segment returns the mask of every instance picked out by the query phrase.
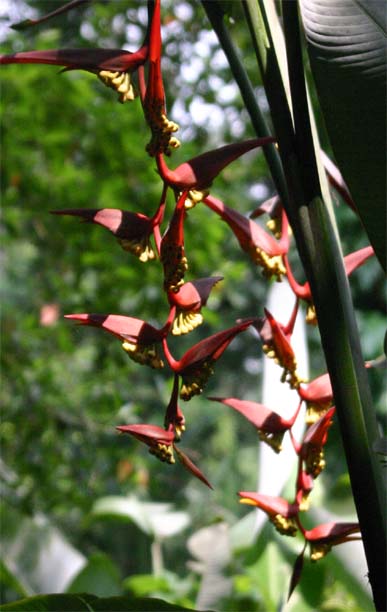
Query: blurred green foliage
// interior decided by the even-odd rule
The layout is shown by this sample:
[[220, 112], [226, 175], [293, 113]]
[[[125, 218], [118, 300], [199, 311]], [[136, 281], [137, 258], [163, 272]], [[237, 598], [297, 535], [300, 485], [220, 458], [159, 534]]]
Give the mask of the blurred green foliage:
[[[62, 314], [82, 312], [113, 313], [139, 317], [161, 327], [169, 311], [161, 289], [159, 261], [144, 265], [120, 249], [113, 236], [99, 227], [81, 224], [76, 218], [49, 215], [54, 209], [115, 207], [152, 214], [157, 207], [162, 188], [153, 163], [143, 150], [149, 137], [139, 101], [124, 105], [91, 74], [76, 71], [59, 74], [57, 67], [32, 66], [7, 66], [1, 71], [2, 189], [3, 229], [2, 328], [3, 416], [0, 428], [2, 451], [1, 473], [6, 516], [13, 509], [25, 516], [45, 515], [89, 561], [69, 590], [85, 590], [106, 596], [126, 591], [135, 596], [158, 595], [185, 606], [193, 605], [200, 586], [197, 572], [187, 569], [186, 533], [163, 541], [164, 574], [152, 577], [152, 538], [127, 520], [92, 518], [93, 503], [100, 497], [133, 495], [142, 501], [171, 501], [190, 516], [192, 534], [200, 527], [225, 520], [231, 526], [247, 513], [236, 503], [236, 490], [256, 487], [256, 431], [235, 415], [215, 407], [203, 397], [194, 398], [185, 408], [188, 425], [183, 446], [216, 488], [211, 493], [179, 466], [161, 465], [134, 441], [117, 435], [115, 425], [145, 421], [161, 425], [172, 382], [167, 373], [147, 370], [129, 361], [116, 340], [96, 330], [76, 327], [63, 320]], [[252, 132], [238, 96], [233, 94], [230, 76], [197, 2], [168, 3], [164, 15], [165, 76], [169, 106], [180, 118], [183, 145], [170, 161], [172, 165], [233, 138], [250, 137]], [[220, 273], [225, 280], [215, 288], [205, 312], [205, 324], [186, 339], [172, 343], [177, 355], [206, 335], [232, 325], [236, 318], [262, 314], [267, 284], [241, 251], [226, 226], [208, 210], [199, 206], [189, 213], [186, 228], [186, 246], [190, 264], [189, 279]], [[87, 46], [137, 47], [144, 32], [145, 4], [118, 0], [112, 3], [93, 3], [24, 33], [8, 32], [1, 51]], [[245, 333], [226, 351], [205, 394], [259, 398], [261, 349], [254, 334]], [[216, 180], [212, 192], [242, 212], [249, 212], [273, 192], [262, 155], [253, 153], [232, 165]], [[381, 327], [384, 315], [383, 286], [376, 262], [370, 262], [353, 276], [354, 302], [359, 309], [366, 359], [382, 353]], [[265, 593], [265, 580], [254, 581], [263, 572], [257, 560], [248, 562], [254, 548], [247, 547], [233, 556], [233, 590], [223, 609], [277, 609], [276, 596]], [[337, 427], [333, 429], [327, 451], [328, 467], [323, 477], [325, 492], [348, 502], [350, 495]], [[338, 209], [345, 253], [365, 245], [360, 223], [341, 205]], [[246, 37], [236, 9], [232, 26], [260, 98], [264, 101]], [[312, 375], [325, 371], [316, 329], [310, 332]], [[20, 20], [27, 5], [44, 13], [63, 2], [33, 0], [19, 4]], [[22, 594], [4, 570], [1, 595], [9, 601]], [[370, 372], [374, 393], [382, 415], [382, 375]], [[285, 569], [277, 590], [285, 592], [293, 558], [285, 555], [281, 562]], [[325, 563], [312, 580], [332, 583], [332, 573]], [[206, 122], [200, 119], [205, 109], [210, 113]], [[258, 376], [247, 364], [253, 360]], [[210, 41], [210, 53], [206, 52], [205, 40]], [[273, 563], [265, 554], [262, 563]], [[167, 218], [174, 204], [169, 200]]]

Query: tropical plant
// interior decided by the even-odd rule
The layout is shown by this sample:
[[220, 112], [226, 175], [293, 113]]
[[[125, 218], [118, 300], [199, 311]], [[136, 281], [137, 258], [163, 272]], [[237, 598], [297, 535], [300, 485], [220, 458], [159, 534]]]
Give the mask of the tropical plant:
[[[282, 369], [278, 384], [289, 386], [298, 406], [286, 417], [258, 401], [240, 397], [209, 396], [208, 403], [212, 400], [232, 408], [256, 428], [260, 439], [278, 454], [287, 435], [297, 464], [293, 492], [281, 497], [253, 491], [240, 491], [241, 502], [262, 509], [281, 535], [300, 538], [300, 553], [294, 557], [288, 597], [302, 580], [305, 552], [308, 545], [312, 562], [326, 557], [332, 547], [362, 537], [375, 607], [383, 611], [385, 603], [385, 491], [380, 454], [382, 436], [370, 392], [367, 372], [377, 362], [364, 360], [347, 278], [374, 255], [385, 270], [385, 173], [383, 131], [385, 120], [385, 7], [371, 2], [316, 0], [284, 1], [277, 8], [271, 0], [248, 0], [229, 4], [216, 0], [201, 3], [226, 56], [256, 136], [191, 156], [172, 170], [166, 160], [182, 145], [176, 136], [180, 126], [168, 116], [163, 64], [162, 27], [163, 0], [148, 0], [144, 39], [135, 52], [119, 48], [77, 48], [18, 51], [0, 56], [2, 65], [19, 64], [54, 64], [68, 71], [81, 70], [94, 73], [105, 86], [116, 91], [121, 104], [141, 100], [138, 114], [151, 135], [144, 148], [160, 178], [159, 196], [153, 205], [135, 208], [81, 207], [52, 210], [53, 214], [75, 216], [108, 229], [128, 255], [159, 270], [152, 275], [168, 315], [155, 324], [145, 311], [126, 314], [68, 313], [65, 318], [106, 331], [120, 340], [123, 350], [136, 364], [150, 367], [155, 381], [164, 368], [173, 386], [162, 417], [157, 424], [133, 422], [115, 427], [147, 445], [150, 452], [166, 464], [175, 464], [175, 453], [185, 469], [210, 488], [210, 481], [179, 445], [189, 422], [179, 404], [202, 394], [212, 375], [221, 376], [221, 362], [232, 342], [243, 356], [243, 340], [248, 334], [262, 345], [262, 351]], [[186, 238], [190, 231], [190, 220], [201, 214], [207, 225], [219, 218], [225, 222], [247, 258], [261, 268], [267, 283], [287, 278], [295, 302], [287, 321], [277, 319], [266, 307], [261, 313], [253, 302], [248, 313], [234, 312], [235, 322], [189, 345], [178, 360], [174, 353], [186, 345], [182, 337], [196, 330], [206, 317], [202, 311], [222, 276], [207, 276], [186, 280], [192, 266]], [[337, 417], [359, 522], [326, 521], [313, 525], [307, 513], [315, 484], [326, 464], [325, 453], [330, 426]], [[245, 211], [225, 204], [213, 195], [216, 177], [261, 147], [276, 191], [247, 218]], [[293, 338], [296, 321], [302, 314], [301, 301], [307, 303], [307, 323], [318, 326], [328, 371], [308, 383], [301, 375]], [[363, 223], [370, 244], [343, 257], [331, 201], [329, 181]], [[270, 110], [269, 122], [260, 107], [246, 67], [233, 41], [226, 21], [231, 10], [238, 18], [254, 52]], [[138, 610], [161, 604], [138, 601], [54, 600], [49, 598], [9, 605], [3, 609], [22, 609], [16, 606], [56, 606], [95, 609], [137, 606]], [[340, 171], [321, 150], [308, 88], [305, 51], [310, 59], [318, 103]], [[15, 27], [24, 31], [76, 9], [86, 0], [74, 0], [38, 20], [24, 20]], [[299, 257], [306, 279], [302, 285], [296, 279], [294, 251]], [[296, 426], [304, 417], [303, 404], [307, 406], [304, 432], [296, 433]], [[332, 35], [330, 22], [332, 10], [339, 22]], [[266, 230], [257, 222], [265, 215], [269, 218]], [[357, 97], [350, 96], [350, 85], [356, 87]], [[108, 271], [114, 282], [115, 268]], [[227, 264], [228, 251], [222, 253]]]

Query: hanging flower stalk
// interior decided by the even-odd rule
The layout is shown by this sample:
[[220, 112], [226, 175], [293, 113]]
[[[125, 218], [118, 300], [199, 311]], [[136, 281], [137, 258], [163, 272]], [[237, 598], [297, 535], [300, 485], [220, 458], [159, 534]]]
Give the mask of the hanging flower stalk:
[[[0, 56], [0, 64], [45, 64], [61, 66], [66, 70], [85, 70], [94, 74], [107, 86], [117, 91], [120, 103], [133, 100], [137, 94], [132, 82], [132, 75], [137, 72], [139, 94], [145, 123], [152, 134], [145, 147], [158, 173], [162, 194], [152, 216], [117, 208], [66, 208], [54, 210], [53, 214], [79, 217], [83, 222], [99, 224], [113, 235], [124, 250], [133, 254], [142, 262], [160, 266], [160, 287], [168, 312], [166, 322], [158, 328], [137, 317], [113, 314], [70, 314], [65, 316], [81, 325], [99, 328], [119, 339], [125, 352], [135, 363], [167, 371], [173, 378], [171, 397], [165, 410], [163, 426], [148, 423], [121, 425], [116, 429], [145, 444], [151, 453], [164, 463], [175, 464], [175, 455], [187, 470], [210, 488], [211, 484], [195, 464], [178, 446], [188, 424], [179, 404], [179, 398], [186, 402], [203, 392], [220, 358], [235, 338], [250, 328], [257, 329], [265, 358], [273, 359], [283, 370], [278, 384], [288, 383], [298, 402], [296, 409], [288, 419], [258, 401], [239, 398], [208, 397], [212, 401], [230, 407], [254, 426], [259, 439], [280, 454], [284, 435], [290, 436], [297, 466], [293, 499], [289, 500], [256, 492], [239, 492], [241, 503], [253, 506], [264, 512], [281, 535], [303, 537], [303, 550], [295, 561], [289, 592], [293, 591], [301, 577], [305, 550], [309, 545], [312, 562], [322, 559], [333, 546], [358, 538], [359, 525], [355, 523], [328, 523], [305, 529], [303, 517], [308, 508], [315, 481], [325, 467], [324, 451], [335, 414], [334, 380], [328, 372], [308, 382], [302, 380], [297, 371], [297, 356], [292, 345], [292, 336], [301, 300], [307, 304], [307, 321], [315, 324], [324, 312], [318, 278], [308, 252], [315, 236], [306, 232], [298, 208], [316, 206], [321, 191], [313, 161], [315, 151], [304, 143], [302, 127], [308, 135], [309, 126], [303, 124], [303, 113], [309, 118], [305, 105], [302, 113], [295, 103], [292, 118], [284, 95], [281, 99], [283, 85], [276, 62], [272, 64], [274, 86], [266, 83], [276, 134], [227, 144], [189, 159], [171, 169], [165, 160], [181, 143], [175, 136], [180, 126], [168, 117], [162, 65], [161, 0], [148, 1], [148, 24], [143, 44], [134, 52], [118, 49], [70, 49], [26, 51]], [[187, 214], [196, 214], [194, 207], [199, 203], [227, 224], [241, 248], [262, 270], [265, 278], [280, 281], [286, 277], [295, 296], [295, 304], [288, 323], [279, 322], [266, 308], [258, 314], [254, 305], [252, 316], [192, 344], [179, 360], [172, 355], [170, 335], [178, 337], [193, 332], [203, 321], [203, 311], [212, 290], [223, 277], [217, 276], [188, 280], [189, 268], [185, 240]], [[276, 194], [256, 209], [248, 218], [237, 210], [238, 202], [228, 206], [212, 194], [213, 182], [224, 169], [248, 152], [274, 144], [278, 146], [289, 193], [280, 185]], [[291, 225], [298, 245], [305, 237], [306, 246], [300, 250], [308, 275], [308, 281], [301, 285], [295, 278], [289, 260]], [[327, 157], [322, 156], [330, 181], [352, 208], [356, 207], [339, 171]], [[346, 256], [343, 261], [344, 273], [348, 277], [375, 253], [370, 245]], [[23, 22], [15, 27], [23, 28], [43, 22], [83, 4], [85, 0], [74, 0], [40, 19]], [[293, 431], [296, 421], [302, 417], [302, 404], [306, 404], [306, 421], [304, 433], [298, 440]], [[259, 53], [265, 53], [252, 27], [251, 34], [262, 66], [267, 66]], [[265, 214], [269, 214], [268, 232], [255, 220]], [[175, 205], [169, 212], [166, 197], [170, 189], [173, 193]], [[285, 25], [289, 29], [289, 12], [296, 9], [283, 6]], [[244, 6], [250, 27], [252, 3], [248, 1]], [[298, 159], [308, 160], [308, 173], [298, 167]], [[299, 80], [291, 84], [292, 96], [296, 102], [295, 89]], [[282, 100], [283, 117], [278, 111], [278, 99]], [[311, 154], [302, 156], [296, 146]], [[271, 32], [267, 32], [267, 43], [270, 47]], [[221, 28], [228, 51], [229, 42]], [[306, 191], [312, 196], [304, 202]], [[320, 227], [315, 218], [311, 226]], [[274, 146], [276, 160], [281, 161]]]

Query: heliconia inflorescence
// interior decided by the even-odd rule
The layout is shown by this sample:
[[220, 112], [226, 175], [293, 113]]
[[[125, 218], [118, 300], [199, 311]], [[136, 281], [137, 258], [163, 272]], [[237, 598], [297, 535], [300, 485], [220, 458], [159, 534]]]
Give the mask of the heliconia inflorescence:
[[[210, 482], [178, 445], [188, 424], [179, 404], [179, 398], [185, 402], [202, 393], [220, 358], [235, 338], [247, 330], [253, 330], [265, 356], [275, 361], [282, 370], [278, 384], [287, 383], [300, 401], [291, 418], [285, 419], [273, 410], [253, 399], [208, 397], [209, 409], [216, 412], [218, 404], [231, 408], [251, 423], [259, 439], [267, 444], [277, 453], [281, 452], [284, 435], [290, 437], [298, 463], [294, 495], [291, 500], [245, 491], [239, 493], [242, 503], [254, 506], [265, 512], [279, 533], [289, 536], [302, 535], [305, 546], [295, 563], [291, 585], [291, 592], [300, 579], [305, 548], [310, 547], [311, 559], [315, 561], [325, 556], [332, 546], [354, 538], [359, 526], [354, 523], [327, 523], [308, 530], [303, 527], [302, 516], [308, 508], [315, 480], [325, 467], [324, 450], [335, 411], [331, 382], [327, 372], [308, 382], [301, 379], [297, 370], [297, 356], [292, 345], [292, 336], [300, 299], [307, 303], [309, 322], [316, 323], [311, 291], [308, 283], [300, 284], [294, 277], [288, 255], [292, 240], [287, 215], [277, 194], [259, 207], [249, 218], [212, 195], [213, 184], [219, 174], [246, 153], [276, 143], [275, 135], [228, 144], [190, 159], [171, 169], [165, 160], [180, 144], [175, 135], [180, 126], [168, 118], [162, 71], [161, 1], [148, 2], [149, 23], [143, 44], [134, 53], [119, 49], [70, 49], [21, 52], [0, 56], [0, 64], [52, 64], [71, 70], [85, 70], [96, 74], [103, 83], [118, 92], [120, 102], [132, 101], [139, 94], [145, 122], [150, 131], [150, 139], [145, 148], [152, 159], [160, 179], [162, 194], [151, 217], [142, 213], [114, 208], [67, 208], [51, 211], [57, 215], [80, 217], [82, 221], [99, 225], [113, 235], [124, 250], [142, 262], [160, 266], [160, 290], [164, 292], [168, 314], [165, 321], [157, 327], [139, 318], [120, 314], [70, 314], [65, 317], [80, 324], [104, 330], [119, 339], [125, 352], [138, 364], [167, 371], [173, 379], [172, 393], [161, 422], [156, 425], [136, 423], [118, 426], [117, 430], [145, 444], [151, 453], [166, 464], [174, 465], [176, 456], [187, 470], [210, 488]], [[294, 309], [289, 322], [278, 321], [267, 309], [196, 342], [178, 359], [171, 354], [170, 337], [193, 333], [202, 323], [207, 302], [223, 277], [219, 275], [189, 280], [189, 256], [185, 243], [185, 226], [187, 215], [195, 214], [194, 205], [206, 207], [213, 222], [224, 221], [244, 253], [262, 270], [265, 277], [280, 281], [286, 276], [294, 295]], [[348, 276], [374, 254], [370, 246], [345, 256], [345, 269]], [[306, 427], [301, 439], [295, 439], [292, 429], [301, 414], [300, 407], [306, 405]], [[172, 191], [176, 205], [166, 218], [167, 190]], [[255, 219], [265, 214], [271, 215], [268, 229], [264, 229]], [[130, 77], [138, 72], [138, 92], [134, 88]], [[334, 184], [341, 184], [338, 176], [329, 165]], [[30, 25], [24, 21], [20, 28]]]

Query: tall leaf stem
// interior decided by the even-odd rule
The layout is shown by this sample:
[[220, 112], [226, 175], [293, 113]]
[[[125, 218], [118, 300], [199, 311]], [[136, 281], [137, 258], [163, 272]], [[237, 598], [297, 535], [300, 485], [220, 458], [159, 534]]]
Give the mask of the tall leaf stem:
[[[324, 189], [319, 174], [318, 163], [319, 147], [312, 129], [305, 81], [297, 2], [282, 2], [287, 57], [278, 57], [274, 42], [274, 25], [271, 12], [275, 5], [270, 0], [245, 0], [242, 2], [269, 104], [287, 184], [289, 200], [284, 202], [295, 237], [299, 253], [312, 291], [323, 347], [334, 392], [337, 412], [356, 506], [362, 533], [376, 609], [385, 610], [385, 553], [386, 549], [385, 492], [381, 466], [372, 448], [380, 436], [373, 407], [348, 283], [336, 231], [326, 203], [323, 199]], [[284, 63], [288, 64], [288, 75], [284, 74]], [[222, 46], [226, 37], [223, 33], [220, 39]]]
[[[249, 115], [255, 131], [258, 137], [271, 135], [270, 128], [256, 100], [256, 94], [247, 73], [241, 60], [236, 47], [224, 22], [224, 16], [223, 11], [218, 0], [202, 0], [202, 5], [213, 28], [218, 38], [229, 63], [230, 69], [239, 88], [246, 109]], [[287, 186], [279, 154], [274, 145], [270, 145], [263, 149], [275, 186], [282, 202], [288, 203]]]
[[304, 190], [307, 223], [303, 222], [306, 214], [299, 215], [301, 232], [305, 235], [307, 248], [305, 266], [313, 295], [322, 341], [333, 388], [344, 448], [365, 549], [375, 604], [378, 610], [384, 610], [386, 602], [386, 569], [385, 565], [386, 553], [385, 488], [380, 465], [373, 447], [380, 435], [373, 407], [350, 293], [339, 246], [323, 201], [316, 160], [316, 151], [313, 139], [308, 108], [297, 3], [283, 1], [282, 6], [291, 93], [293, 105], [296, 142], [296, 152], [298, 159], [302, 186]]

